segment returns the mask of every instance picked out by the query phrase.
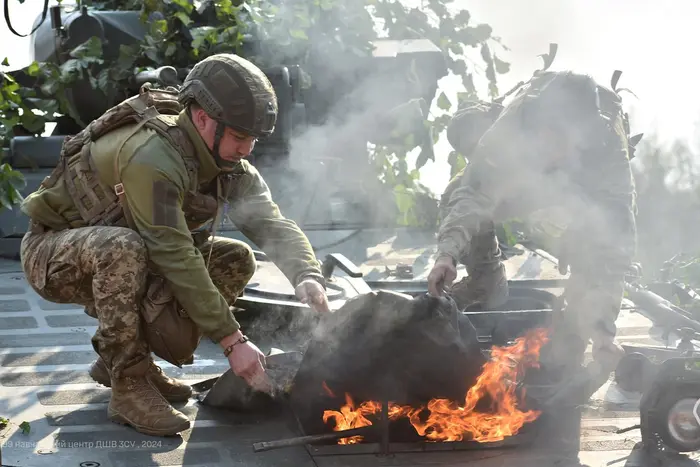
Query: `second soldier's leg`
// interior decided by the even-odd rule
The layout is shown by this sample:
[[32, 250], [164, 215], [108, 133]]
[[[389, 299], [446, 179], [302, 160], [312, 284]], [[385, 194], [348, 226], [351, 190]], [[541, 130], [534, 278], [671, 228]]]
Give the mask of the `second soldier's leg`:
[[467, 267], [467, 276], [452, 287], [451, 294], [461, 309], [472, 304], [479, 303], [486, 308], [493, 308], [504, 304], [508, 299], [508, 285], [505, 267], [500, 259], [501, 253], [495, 231], [495, 227], [493, 222], [482, 223], [477, 234], [472, 238], [469, 253], [460, 260]]
[[[619, 314], [623, 291], [623, 284], [620, 280], [615, 292], [609, 287], [599, 287], [591, 278], [585, 279], [578, 274], [572, 274], [565, 292], [567, 306], [555, 319], [549, 342], [543, 347], [541, 361], [544, 367], [560, 373], [563, 377], [552, 403], [559, 404], [584, 404], [608, 379], [625, 353], [615, 341], [616, 333], [616, 321]], [[584, 366], [586, 348], [592, 343], [592, 361]]]
[[23, 264], [31, 284], [39, 294], [50, 300], [72, 303], [85, 300], [90, 289], [94, 303], [93, 311], [99, 322], [97, 331], [92, 340], [93, 346], [111, 375], [112, 394], [108, 409], [110, 419], [118, 423], [127, 424], [144, 433], [154, 435], [171, 435], [189, 428], [189, 418], [171, 407], [147, 377], [151, 362], [149, 349], [142, 331], [139, 307], [147, 271], [146, 248], [140, 236], [130, 229], [114, 227], [91, 227], [25, 236], [22, 247]]

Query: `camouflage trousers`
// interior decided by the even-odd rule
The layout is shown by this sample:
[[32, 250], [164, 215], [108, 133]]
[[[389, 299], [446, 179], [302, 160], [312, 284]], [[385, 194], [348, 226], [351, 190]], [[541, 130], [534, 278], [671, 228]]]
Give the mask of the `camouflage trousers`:
[[[147, 249], [141, 237], [128, 228], [96, 226], [75, 229], [37, 233], [28, 232], [22, 240], [20, 253], [24, 272], [31, 287], [44, 299], [58, 303], [72, 303], [84, 306], [86, 313], [98, 320], [98, 328], [92, 339], [92, 345], [116, 377], [126, 369], [150, 357], [150, 351], [144, 335], [140, 310], [147, 285], [153, 275], [149, 270]], [[255, 261], [250, 247], [243, 242], [221, 237], [214, 237], [196, 246], [207, 260], [211, 249], [210, 277], [229, 304], [233, 304], [255, 271]]]

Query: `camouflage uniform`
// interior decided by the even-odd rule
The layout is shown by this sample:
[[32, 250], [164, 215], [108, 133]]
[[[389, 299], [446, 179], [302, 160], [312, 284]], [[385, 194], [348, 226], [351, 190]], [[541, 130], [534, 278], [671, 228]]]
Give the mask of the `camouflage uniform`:
[[[165, 376], [152, 362], [140, 312], [147, 286], [155, 276], [164, 277], [175, 299], [204, 335], [217, 342], [240, 329], [230, 309], [255, 271], [255, 261], [251, 248], [240, 241], [211, 236], [205, 227], [219, 219], [223, 205], [236, 226], [271, 258], [294, 286], [309, 277], [323, 281], [320, 268], [307, 238], [293, 221], [283, 218], [259, 172], [245, 160], [229, 168], [218, 155], [218, 144], [225, 125], [258, 137], [272, 132], [277, 100], [267, 78], [250, 63], [232, 55], [221, 55], [202, 61], [194, 68], [179, 95], [186, 106], [194, 97], [206, 112], [219, 123], [214, 150], [209, 149], [193, 124], [187, 106], [177, 115], [159, 115], [159, 124], [185, 138], [192, 153], [187, 158], [153, 127], [130, 124], [114, 129], [89, 144], [90, 165], [95, 168], [102, 186], [113, 187], [121, 180], [130, 216], [123, 212], [119, 223], [108, 217], [88, 220], [76, 206], [83, 198], [96, 202], [96, 196], [84, 187], [91, 180], [80, 173], [72, 159], [49, 185], [43, 186], [26, 198], [21, 209], [31, 218], [30, 229], [22, 241], [21, 258], [28, 281], [39, 295], [52, 302], [84, 304], [87, 313], [99, 320], [98, 330], [91, 341], [99, 357], [90, 374], [113, 389], [109, 412], [113, 421], [130, 424], [144, 433], [159, 435], [173, 434], [190, 426], [187, 417], [173, 409], [162, 396], [171, 401], [188, 399], [192, 389]], [[199, 86], [214, 78], [225, 83], [227, 78], [244, 85], [217, 87], [213, 96]], [[246, 103], [254, 109], [250, 112], [240, 111]], [[124, 227], [124, 218], [129, 218], [133, 228]], [[240, 106], [225, 106], [227, 100]]]
[[[567, 252], [562, 260], [571, 267], [571, 277], [565, 292], [567, 306], [557, 324], [550, 345], [541, 358], [553, 368], [581, 361], [589, 339], [593, 340], [593, 355], [602, 372], [609, 374], [616, 364], [620, 354], [614, 343], [617, 319], [623, 294], [624, 278], [634, 256], [636, 247], [635, 190], [629, 162], [627, 134], [621, 111], [603, 114], [597, 106], [596, 85], [590, 78], [570, 73], [550, 73], [534, 80], [532, 88], [542, 87], [538, 96], [529, 88], [515, 98], [495, 123], [483, 136], [474, 151], [468, 166], [453, 189], [438, 235], [439, 256], [447, 256], [457, 261], [476, 244], [483, 245], [482, 257], [496, 261], [495, 240], [489, 229], [493, 222], [503, 222], [545, 208], [564, 207], [575, 218], [566, 233], [563, 246]], [[537, 122], [564, 126], [567, 133], [583, 143], [561, 159], [542, 157], [553, 153], [546, 142], [535, 140], [529, 130], [538, 130]], [[491, 274], [493, 280], [502, 280], [498, 274]], [[588, 114], [596, 117], [579, 117]]]

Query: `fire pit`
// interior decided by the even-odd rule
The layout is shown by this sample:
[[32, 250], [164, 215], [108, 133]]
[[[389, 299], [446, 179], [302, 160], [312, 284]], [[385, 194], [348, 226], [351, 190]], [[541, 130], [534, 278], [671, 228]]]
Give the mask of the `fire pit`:
[[[417, 297], [382, 291], [356, 297], [323, 320], [309, 345], [290, 394], [290, 403], [305, 439], [315, 454], [418, 452], [515, 446], [529, 440], [540, 411], [526, 404], [521, 383], [527, 369], [536, 367], [540, 349], [547, 339], [545, 327], [521, 328], [520, 336], [508, 345], [492, 348], [487, 353], [467, 313], [460, 313], [452, 300], [424, 295]], [[256, 450], [274, 448], [274, 443], [258, 443]]]

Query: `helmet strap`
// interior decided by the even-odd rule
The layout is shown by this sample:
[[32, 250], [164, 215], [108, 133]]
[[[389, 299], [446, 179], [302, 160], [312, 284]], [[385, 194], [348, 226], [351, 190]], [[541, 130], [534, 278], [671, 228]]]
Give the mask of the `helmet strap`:
[[212, 150], [212, 154], [218, 167], [223, 170], [230, 170], [236, 167], [240, 162], [233, 162], [225, 160], [220, 157], [219, 150], [221, 140], [223, 137], [226, 126], [225, 124], [219, 121], [216, 129], [214, 142]]
[[224, 131], [226, 130], [226, 126], [224, 123], [216, 121], [216, 132], [214, 135], [214, 146], [212, 146], [211, 154], [214, 156], [214, 161], [219, 168], [226, 171], [233, 169], [240, 163], [238, 162], [233, 162], [222, 159], [219, 153], [219, 147], [221, 143], [221, 140], [224, 136]]
[[217, 162], [220, 161], [219, 148], [221, 139], [222, 139], [225, 128], [222, 122], [217, 122], [215, 137], [213, 146], [212, 153]]

